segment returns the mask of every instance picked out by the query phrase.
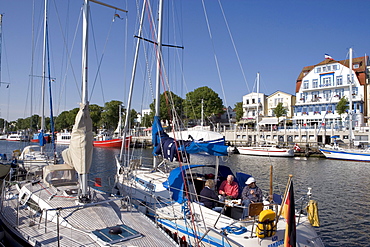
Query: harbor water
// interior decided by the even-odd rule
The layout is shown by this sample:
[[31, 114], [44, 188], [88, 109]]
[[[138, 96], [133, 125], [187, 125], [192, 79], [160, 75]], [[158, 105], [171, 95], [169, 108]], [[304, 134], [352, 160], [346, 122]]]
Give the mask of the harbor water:
[[[312, 188], [312, 199], [317, 200], [321, 225], [316, 230], [326, 246], [370, 246], [370, 235], [367, 230], [370, 230], [370, 214], [368, 210], [370, 202], [370, 163], [332, 160], [317, 158], [280, 158], [260, 157], [241, 155], [233, 155], [227, 158], [222, 158], [221, 164], [229, 165], [234, 172], [238, 171], [250, 174], [256, 178], [258, 186], [267, 194], [269, 190], [270, 176], [270, 167], [273, 166], [273, 181], [274, 193], [284, 193], [289, 174], [293, 175], [296, 202], [300, 197], [307, 196], [308, 187]], [[114, 183], [116, 168], [114, 156], [120, 153], [120, 149], [94, 148], [93, 163], [90, 172], [90, 182], [94, 187], [96, 181], [101, 181], [101, 190], [110, 191]], [[10, 155], [13, 150], [23, 148], [25, 143], [0, 141], [0, 153], [6, 153]], [[214, 164], [214, 157], [198, 155], [192, 155], [191, 162], [197, 164]], [[140, 152], [149, 159], [151, 158], [151, 149], [145, 149], [135, 151]], [[57, 146], [56, 150], [60, 152], [68, 146]], [[301, 202], [297, 202], [296, 208], [301, 208]]]

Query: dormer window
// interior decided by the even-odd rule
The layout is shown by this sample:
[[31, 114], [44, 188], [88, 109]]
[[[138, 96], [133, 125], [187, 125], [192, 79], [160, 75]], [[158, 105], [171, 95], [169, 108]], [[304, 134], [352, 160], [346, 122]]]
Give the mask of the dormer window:
[[321, 73], [321, 67], [317, 67], [316, 70], [317, 73]]
[[358, 69], [360, 66], [360, 64], [358, 63], [354, 64], [353, 65], [353, 69]]

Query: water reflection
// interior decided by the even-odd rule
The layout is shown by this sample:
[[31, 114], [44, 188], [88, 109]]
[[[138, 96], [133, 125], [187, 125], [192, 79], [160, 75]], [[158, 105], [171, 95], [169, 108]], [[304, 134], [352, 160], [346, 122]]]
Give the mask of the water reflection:
[[[296, 199], [306, 195], [308, 187], [312, 187], [313, 197], [318, 202], [321, 225], [316, 231], [322, 238], [326, 246], [369, 246], [370, 238], [369, 232], [370, 228], [370, 214], [368, 210], [370, 199], [370, 168], [369, 163], [341, 161], [313, 158], [302, 160], [291, 158], [278, 158], [258, 157], [242, 155], [234, 155], [226, 159], [221, 159], [220, 163], [230, 166], [234, 172], [239, 171], [253, 175], [256, 179], [259, 186], [266, 194], [269, 190], [270, 172], [270, 165], [273, 166], [273, 185], [275, 193], [283, 193], [287, 182], [289, 173], [293, 175]], [[101, 178], [102, 186], [98, 188], [110, 192], [113, 185], [116, 168], [114, 156], [119, 154], [119, 149], [94, 148], [93, 159], [90, 176], [90, 181], [93, 186], [95, 178]], [[10, 154], [13, 150], [22, 148], [20, 143], [12, 143], [0, 140], [0, 152]], [[215, 164], [214, 157], [199, 155], [191, 155], [191, 162], [197, 164]], [[150, 160], [151, 156], [151, 149], [145, 150], [134, 150]], [[68, 146], [57, 146], [56, 150], [60, 152]], [[151, 161], [146, 161], [149, 165]]]

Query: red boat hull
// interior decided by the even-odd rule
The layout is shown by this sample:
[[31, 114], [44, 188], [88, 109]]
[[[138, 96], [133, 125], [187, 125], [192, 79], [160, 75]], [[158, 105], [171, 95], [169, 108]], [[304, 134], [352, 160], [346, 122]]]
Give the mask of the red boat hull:
[[[115, 139], [100, 141], [93, 141], [93, 146], [98, 147], [116, 148], [121, 148], [122, 144], [122, 139], [120, 138], [116, 139]], [[132, 139], [131, 135], [130, 137], [126, 137], [125, 147], [128, 148]]]

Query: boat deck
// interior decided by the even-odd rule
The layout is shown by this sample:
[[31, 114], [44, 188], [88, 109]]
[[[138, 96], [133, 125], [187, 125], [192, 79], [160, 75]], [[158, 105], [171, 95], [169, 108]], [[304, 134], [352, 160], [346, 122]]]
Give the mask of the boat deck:
[[[28, 206], [22, 205], [18, 205], [18, 191], [15, 186], [11, 186], [5, 194], [2, 205], [1, 216], [4, 224], [16, 234], [29, 241], [32, 245], [43, 246], [58, 246], [58, 237], [60, 246], [120, 246], [124, 245], [135, 246], [176, 246], [176, 243], [171, 239], [148, 218], [131, 207], [124, 207], [128, 203], [116, 198], [105, 198], [105, 194], [98, 191], [94, 191], [92, 201], [95, 202], [84, 206], [78, 206], [76, 202], [76, 196], [64, 193], [67, 191], [76, 190], [76, 186], [47, 187], [41, 182], [33, 184], [29, 183], [22, 188], [22, 192], [27, 191], [25, 194], [20, 193], [22, 201], [27, 201]], [[125, 237], [125, 231], [120, 235], [109, 234], [110, 229], [117, 226], [125, 230], [127, 225], [130, 237]], [[38, 213], [30, 209], [29, 207], [37, 209]], [[61, 214], [57, 218], [57, 212]], [[46, 211], [48, 212], [45, 219]], [[36, 201], [39, 207], [36, 206]]]

